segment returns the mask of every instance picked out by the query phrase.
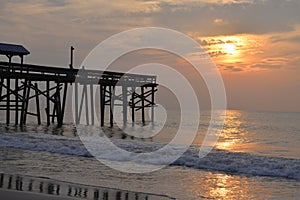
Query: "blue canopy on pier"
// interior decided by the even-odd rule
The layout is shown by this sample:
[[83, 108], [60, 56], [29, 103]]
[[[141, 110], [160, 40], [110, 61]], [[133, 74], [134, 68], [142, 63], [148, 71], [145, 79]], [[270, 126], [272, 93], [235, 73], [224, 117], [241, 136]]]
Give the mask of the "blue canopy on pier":
[[30, 54], [30, 53], [26, 48], [21, 45], [11, 44], [4, 43], [0, 43], [0, 55], [13, 56], [22, 56]]

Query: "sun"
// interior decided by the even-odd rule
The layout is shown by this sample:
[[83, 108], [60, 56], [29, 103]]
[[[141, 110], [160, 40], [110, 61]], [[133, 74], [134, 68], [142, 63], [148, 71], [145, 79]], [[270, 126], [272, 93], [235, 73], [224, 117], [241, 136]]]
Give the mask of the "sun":
[[223, 51], [227, 54], [231, 55], [235, 55], [236, 53], [236, 46], [234, 44], [230, 43], [227, 43], [222, 45]]

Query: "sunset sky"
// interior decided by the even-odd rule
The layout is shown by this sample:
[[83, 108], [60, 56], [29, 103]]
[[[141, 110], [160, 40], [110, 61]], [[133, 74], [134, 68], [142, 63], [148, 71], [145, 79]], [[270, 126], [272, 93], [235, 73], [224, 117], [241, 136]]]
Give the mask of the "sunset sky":
[[79, 66], [87, 54], [101, 41], [116, 33], [133, 28], [152, 26], [174, 29], [188, 35], [197, 41], [209, 52], [222, 74], [227, 92], [228, 104], [229, 109], [284, 111], [300, 111], [300, 0], [294, 0], [194, 0], [115, 0], [111, 1], [101, 0], [17, 0], [5, 1], [1, 0], [0, 5], [0, 42], [15, 43], [22, 44], [31, 51], [31, 55], [26, 58], [27, 63], [67, 66], [69, 62], [69, 48], [72, 44], [76, 49], [75, 65]]

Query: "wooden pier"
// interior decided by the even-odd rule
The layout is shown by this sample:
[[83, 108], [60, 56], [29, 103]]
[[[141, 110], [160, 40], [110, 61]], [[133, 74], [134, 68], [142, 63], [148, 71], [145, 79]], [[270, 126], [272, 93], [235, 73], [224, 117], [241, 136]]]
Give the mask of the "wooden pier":
[[[58, 126], [62, 126], [64, 122], [65, 110], [67, 102], [68, 86], [72, 84], [75, 99], [74, 100], [73, 110], [76, 124], [80, 124], [84, 113], [85, 125], [94, 125], [96, 116], [100, 116], [100, 125], [105, 126], [105, 108], [109, 105], [109, 125], [113, 127], [114, 121], [114, 110], [115, 106], [121, 106], [122, 110], [123, 122], [124, 127], [128, 124], [128, 110], [131, 110], [131, 123], [133, 124], [138, 121], [145, 125], [146, 121], [145, 112], [148, 107], [150, 114], [149, 124], [154, 122], [155, 92], [157, 91], [156, 76], [142, 75], [105, 71], [78, 69], [74, 69], [72, 62], [68, 68], [27, 64], [23, 64], [23, 57], [30, 52], [20, 45], [0, 44], [0, 55], [4, 55], [8, 57], [8, 62], [0, 62], [0, 109], [6, 113], [6, 124], [13, 124], [25, 125], [29, 115], [36, 117], [37, 123], [41, 125], [42, 121], [41, 115], [45, 113], [47, 125], [56, 122]], [[21, 63], [15, 63], [11, 61], [13, 56], [20, 56]], [[136, 119], [136, 112], [141, 112], [141, 120]], [[99, 114], [94, 112], [97, 105], [99, 105]], [[99, 98], [93, 98], [95, 94], [99, 94]], [[14, 113], [14, 120], [11, 119], [11, 113]], [[119, 94], [114, 93], [117, 90], [121, 90]], [[95, 99], [99, 99], [99, 102], [95, 102]], [[34, 112], [31, 108], [35, 107]]]

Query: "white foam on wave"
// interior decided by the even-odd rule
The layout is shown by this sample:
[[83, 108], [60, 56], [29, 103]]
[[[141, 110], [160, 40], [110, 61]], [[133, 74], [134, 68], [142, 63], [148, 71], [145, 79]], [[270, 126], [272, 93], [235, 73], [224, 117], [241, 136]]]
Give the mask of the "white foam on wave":
[[10, 134], [4, 133], [0, 135], [0, 147], [16, 148], [20, 149], [38, 151], [46, 151], [52, 153], [56, 153], [68, 155], [85, 156], [90, 156], [90, 155], [81, 143], [81, 141], [77, 138], [69, 138], [62, 136], [57, 136], [45, 134], [44, 135], [40, 134], [26, 133], [16, 133]]
[[[268, 157], [249, 154], [245, 153], [229, 152], [217, 150], [214, 150], [205, 157], [200, 159], [198, 155], [200, 151], [195, 147], [190, 147], [179, 159], [172, 164], [172, 165], [189, 167], [197, 169], [204, 169], [222, 171], [232, 173], [238, 173], [256, 176], [265, 176], [282, 177], [300, 180], [300, 160], [275, 157]], [[15, 133], [11, 134], [5, 133], [0, 133], [0, 147], [5, 148], [15, 148], [36, 151], [46, 151], [46, 152], [77, 156], [91, 157], [91, 155], [85, 148], [79, 138], [70, 138], [62, 136], [58, 136], [27, 133]], [[170, 154], [162, 155], [159, 157], [151, 157], [141, 160], [137, 154], [133, 159], [126, 158], [121, 156], [115, 152], [102, 150], [106, 148], [101, 148], [102, 152], [96, 157], [113, 161], [120, 161], [124, 162], [129, 161], [133, 161], [139, 163], [159, 165], [165, 164], [165, 158], [174, 154], [174, 151], [167, 152]], [[158, 143], [133, 141], [126, 140], [114, 139], [113, 142], [118, 146], [125, 150], [138, 153], [139, 152], [149, 152], [154, 151], [162, 147], [164, 145]], [[99, 140], [96, 144], [99, 145]]]

